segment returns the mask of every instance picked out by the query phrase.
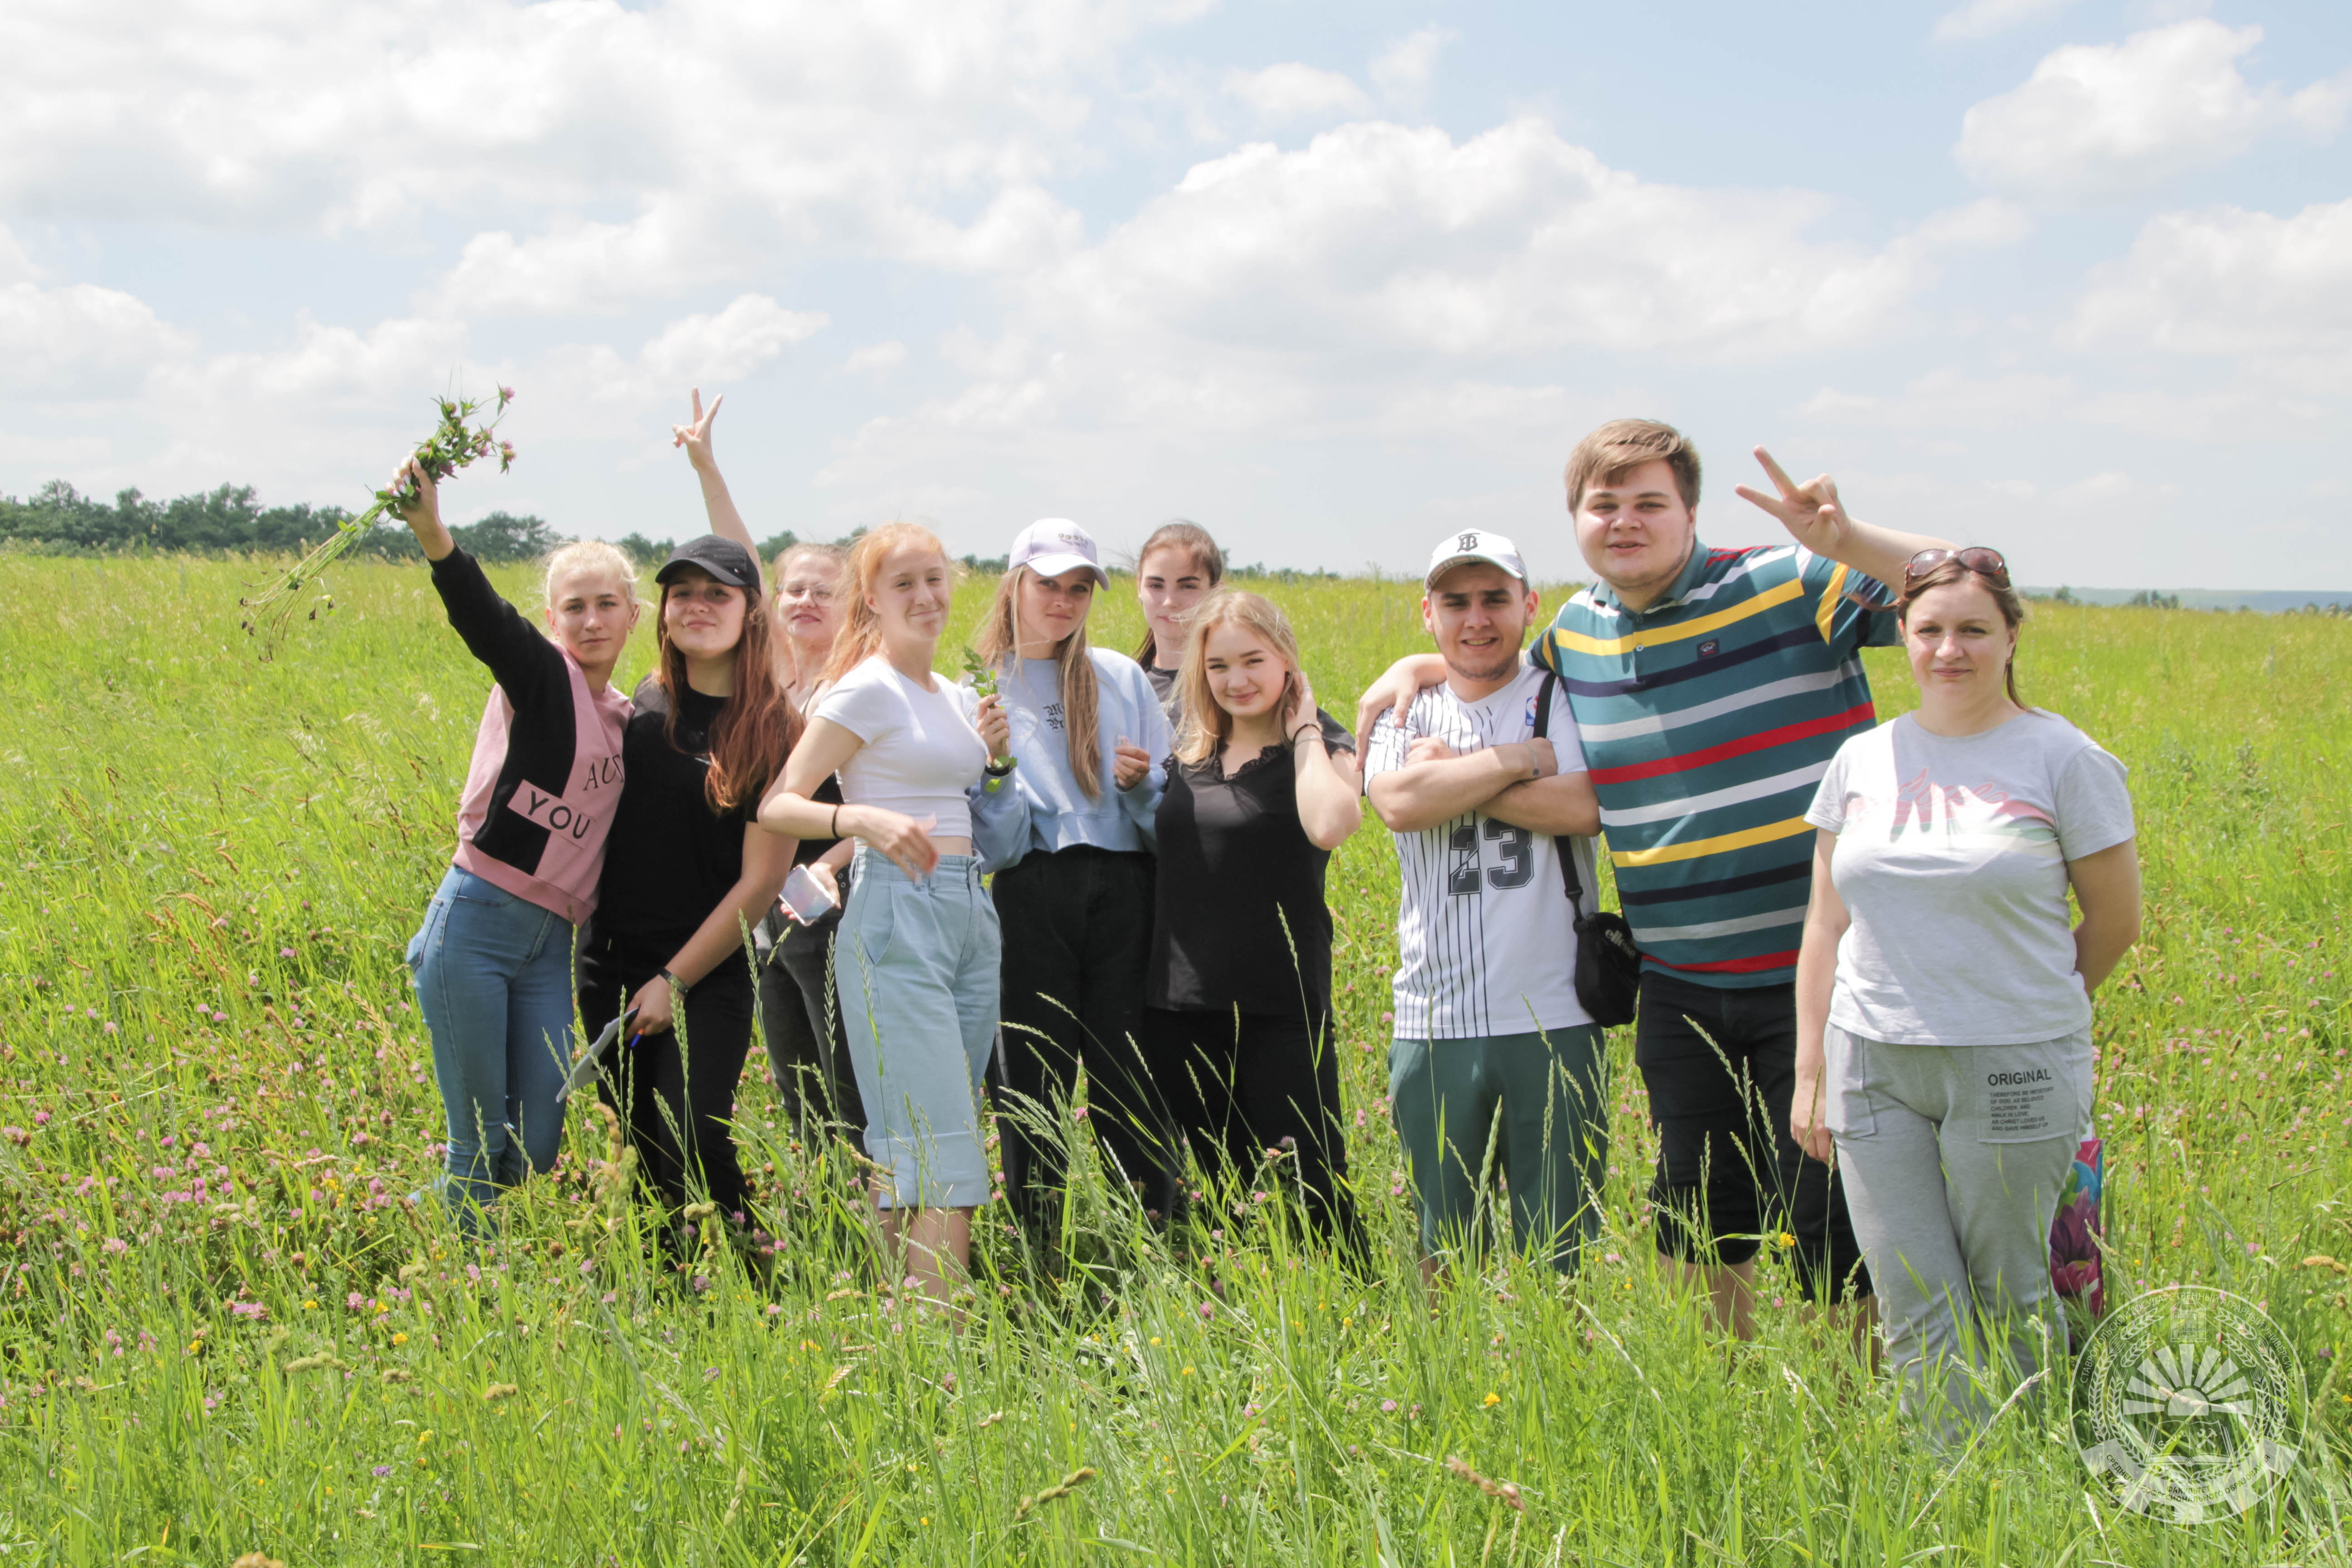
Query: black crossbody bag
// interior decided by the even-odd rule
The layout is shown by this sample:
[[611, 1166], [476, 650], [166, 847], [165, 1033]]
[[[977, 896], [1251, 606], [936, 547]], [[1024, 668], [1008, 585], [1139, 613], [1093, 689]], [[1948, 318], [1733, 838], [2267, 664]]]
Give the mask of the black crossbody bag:
[[[1642, 961], [1629, 925], [1622, 914], [1601, 910], [1588, 916], [1581, 909], [1581, 889], [1570, 835], [1555, 837], [1577, 942], [1574, 967], [1574, 984], [1580, 1005], [1598, 1026], [1610, 1028], [1633, 1021]], [[1532, 737], [1546, 740], [1552, 697], [1559, 678], [1549, 671], [1539, 686]]]

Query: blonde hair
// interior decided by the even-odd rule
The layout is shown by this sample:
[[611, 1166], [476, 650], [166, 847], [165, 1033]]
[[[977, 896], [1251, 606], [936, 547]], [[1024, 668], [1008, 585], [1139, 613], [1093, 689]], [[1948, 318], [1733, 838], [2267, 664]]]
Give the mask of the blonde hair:
[[546, 557], [542, 584], [542, 605], [553, 606], [559, 579], [574, 573], [586, 572], [615, 577], [621, 582], [625, 601], [634, 608], [639, 605], [635, 563], [616, 547], [601, 540], [567, 542]]
[[920, 524], [892, 521], [861, 536], [848, 552], [845, 569], [849, 593], [844, 618], [822, 679], [835, 682], [880, 648], [883, 639], [879, 616], [866, 602], [879, 577], [883, 562], [897, 550], [910, 545], [938, 555], [949, 567], [952, 583], [953, 566], [938, 537]]
[[841, 545], [814, 542], [797, 542], [782, 552], [775, 561], [774, 571], [779, 581], [786, 575], [794, 561], [805, 558], [826, 560], [837, 572], [845, 567], [849, 552]]
[[1630, 472], [1647, 461], [1663, 460], [1668, 464], [1685, 508], [1695, 510], [1699, 502], [1702, 473], [1697, 451], [1682, 433], [1664, 422], [1629, 417], [1605, 423], [1584, 437], [1572, 450], [1564, 472], [1569, 510], [1573, 514], [1580, 506], [1582, 494], [1596, 482], [1606, 486], [1622, 482]]
[[1230, 621], [1260, 637], [1295, 673], [1299, 664], [1298, 645], [1283, 612], [1263, 596], [1244, 590], [1223, 589], [1202, 602], [1188, 623], [1185, 650], [1177, 681], [1182, 694], [1183, 725], [1174, 754], [1181, 763], [1199, 764], [1216, 755], [1231, 731], [1232, 717], [1214, 698], [1208, 682], [1203, 648], [1210, 632]]
[[[1070, 770], [1083, 795], [1091, 802], [1101, 794], [1099, 743], [1099, 694], [1086, 625], [1083, 621], [1056, 645], [1053, 657], [1058, 667], [1057, 685], [1064, 710], [1066, 748]], [[1034, 574], [1027, 566], [1009, 569], [1000, 579], [993, 600], [977, 633], [975, 653], [982, 662], [1009, 675], [1020, 656], [1019, 589], [1023, 579]]]

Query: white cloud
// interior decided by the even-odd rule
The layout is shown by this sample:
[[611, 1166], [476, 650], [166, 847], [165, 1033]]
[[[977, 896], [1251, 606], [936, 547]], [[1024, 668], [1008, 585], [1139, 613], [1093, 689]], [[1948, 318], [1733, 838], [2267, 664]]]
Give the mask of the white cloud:
[[2352, 350], [2352, 200], [2309, 206], [2289, 218], [2230, 207], [2158, 216], [2145, 225], [2126, 258], [2100, 271], [2074, 316], [2072, 333], [2078, 343], [2120, 341], [2178, 353], [2336, 363]]
[[1176, 338], [1242, 351], [1314, 354], [1333, 367], [1381, 354], [1528, 355], [1574, 345], [1669, 348], [1705, 357], [1780, 353], [1846, 342], [1889, 326], [1906, 300], [1934, 275], [1932, 252], [1951, 243], [1987, 243], [2017, 227], [1999, 206], [1970, 209], [1875, 252], [1811, 235], [1830, 207], [1808, 192], [1710, 191], [1648, 183], [1608, 166], [1538, 120], [1518, 120], [1457, 144], [1442, 131], [1366, 121], [1328, 132], [1295, 153], [1258, 143], [1199, 165], [1117, 231], [1033, 284], [1034, 312], [1098, 342]]
[[970, 225], [962, 226], [928, 214], [906, 213], [894, 225], [891, 249], [905, 259], [952, 271], [1001, 272], [1040, 268], [1076, 249], [1083, 240], [1084, 226], [1080, 216], [1040, 188], [1023, 184], [1004, 191]]
[[2023, 208], [2004, 200], [1986, 198], [1931, 214], [1915, 232], [1917, 242], [1935, 248], [1993, 248], [2018, 243], [2032, 231], [2032, 221]]
[[1799, 414], [1826, 423], [1928, 431], [1953, 429], [1998, 430], [2053, 416], [2081, 396], [2071, 380], [2063, 376], [2023, 372], [1990, 378], [1973, 378], [1958, 369], [1945, 368], [1912, 381], [1895, 396], [1846, 393], [1825, 387], [1800, 406]]
[[187, 335], [163, 322], [144, 301], [121, 291], [82, 283], [47, 288], [30, 280], [0, 285], [0, 387], [34, 395], [79, 397], [122, 392], [136, 385], [155, 359], [182, 352], [190, 344]]
[[640, 358], [646, 370], [669, 388], [693, 384], [725, 384], [742, 379], [828, 324], [825, 313], [789, 311], [767, 296], [746, 293], [717, 313], [690, 315], [672, 323], [643, 346]]
[[685, 223], [675, 204], [663, 203], [627, 224], [562, 222], [540, 235], [520, 240], [504, 230], [478, 233], [467, 242], [457, 264], [433, 284], [424, 300], [436, 313], [479, 317], [512, 314], [566, 315], [609, 311], [638, 299], [671, 293], [713, 281], [740, 265], [740, 256], [720, 253], [709, 231], [681, 235]]
[[1415, 103], [1425, 91], [1433, 74], [1440, 53], [1459, 37], [1452, 28], [1429, 25], [1397, 41], [1369, 63], [1368, 76], [1383, 95], [1392, 100]]
[[[377, 406], [387, 387], [440, 387], [461, 368], [468, 342], [462, 324], [426, 317], [383, 320], [364, 331], [317, 321], [305, 313], [298, 317], [294, 342], [284, 348], [236, 352], [158, 368], [159, 392], [166, 401], [236, 409], [242, 418], [263, 405], [293, 404]], [[456, 391], [483, 391], [458, 385]]]
[[5, 226], [0, 226], [0, 391], [19, 392], [38, 397], [84, 398], [118, 394], [137, 384], [152, 360], [184, 351], [189, 338], [161, 321], [145, 302], [128, 293], [86, 283], [44, 286], [45, 274]]
[[2117, 45], [2063, 47], [2042, 59], [2026, 84], [1968, 109], [1954, 155], [1965, 172], [1982, 184], [2047, 201], [2098, 201], [2152, 187], [2182, 171], [2234, 158], [2268, 132], [2288, 128], [2323, 136], [2334, 132], [2352, 95], [2352, 74], [2314, 84], [2291, 96], [2275, 85], [2255, 89], [2247, 84], [2237, 64], [2263, 37], [2259, 26], [2233, 29], [2201, 16], [2135, 35]]
[[2071, 373], [2019, 370], [1984, 376], [1946, 366], [1906, 383], [1897, 394], [1857, 393], [1824, 386], [1799, 406], [1798, 415], [1827, 427], [1901, 432], [1931, 443], [1946, 443], [1962, 435], [1990, 434], [2012, 440], [2025, 434], [2060, 429], [2115, 431], [2168, 442], [2223, 440], [2252, 430], [2309, 426], [2326, 411], [2264, 376], [2200, 377], [2181, 391], [2147, 381], [2113, 384]]
[[5, 226], [0, 226], [0, 285], [37, 281], [40, 274], [30, 257]]
[[1355, 114], [1369, 109], [1369, 100], [1360, 87], [1346, 75], [1294, 62], [1275, 65], [1254, 71], [1234, 71], [1227, 77], [1227, 90], [1244, 101], [1262, 121], [1272, 122]]
[[1970, 0], [1939, 18], [1933, 35], [1938, 42], [1970, 41], [1986, 37], [2063, 9], [2074, 0]]
[[1563, 386], [1561, 361], [1589, 350], [1634, 352], [1663, 364], [1761, 360], [1853, 346], [1904, 330], [1911, 301], [1952, 247], [2007, 243], [2024, 231], [2024, 216], [2008, 204], [1984, 200], [1931, 216], [1916, 230], [1871, 250], [1811, 232], [1833, 215], [1831, 202], [1809, 192], [1710, 191], [1653, 184], [1610, 167], [1539, 121], [1521, 120], [1457, 143], [1442, 131], [1361, 121], [1325, 132], [1294, 153], [1257, 144], [1200, 164], [1128, 221], [1057, 267], [1006, 283], [1011, 324], [995, 335], [959, 330], [942, 335], [940, 360], [965, 378], [958, 387], [869, 422], [836, 451], [818, 481], [836, 492], [919, 506], [901, 487], [922, 472], [1013, 470], [1004, 484], [1119, 492], [1137, 482], [1136, 433], [1144, 432], [1160, 479], [1188, 494], [1263, 439], [1450, 451], [1559, 450], [1613, 407], [1661, 405], [1654, 389], [1603, 383]]
[[899, 367], [908, 359], [908, 350], [904, 342], [893, 340], [863, 345], [851, 352], [843, 363], [843, 370], [852, 374], [882, 375]]
[[[417, 232], [427, 218], [494, 216], [443, 288], [511, 309], [593, 309], [674, 289], [711, 261], [813, 247], [930, 260], [948, 244], [940, 213], [990, 207], [1004, 192], [1021, 193], [1032, 228], [1041, 177], [1089, 163], [1090, 91], [1125, 45], [1151, 26], [1197, 12], [1204, 0], [981, 0], [947, 9], [900, 0], [843, 7], [815, 0], [715, 0], [631, 9], [596, 0], [542, 5], [517, 0], [360, 0], [324, 8], [281, 0], [198, 0], [160, 12], [135, 0], [25, 0], [0, 9], [0, 55], [13, 62], [8, 93], [0, 96], [0, 208], [63, 216], [284, 230]], [[983, 260], [1006, 247], [1002, 235], [976, 238]]]

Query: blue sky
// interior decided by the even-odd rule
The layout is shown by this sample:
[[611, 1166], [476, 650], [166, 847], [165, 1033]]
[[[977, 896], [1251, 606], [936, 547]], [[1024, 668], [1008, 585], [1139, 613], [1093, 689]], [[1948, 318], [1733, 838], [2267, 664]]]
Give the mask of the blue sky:
[[515, 473], [460, 481], [451, 511], [535, 510], [576, 535], [698, 531], [697, 492], [666, 436], [692, 384], [727, 395], [719, 450], [754, 527], [828, 535], [897, 514], [930, 519], [956, 549], [993, 553], [1035, 516], [1076, 517], [1118, 551], [1171, 514], [1205, 522], [1238, 557], [1280, 564], [1410, 568], [1440, 534], [1472, 521], [1513, 533], [1546, 575], [1576, 573], [1557, 476], [1576, 437], [1618, 413], [1668, 417], [1696, 436], [1709, 467], [1701, 531], [1717, 543], [1771, 538], [1772, 522], [1731, 495], [1761, 441], [1794, 469], [1833, 472], [1856, 515], [2003, 547], [2026, 581], [2099, 585], [2352, 588], [2352, 9], [2340, 5], [1954, 0], [1954, 4], [1627, 6], [1019, 0], [824, 5], [781, 0], [183, 4], [17, 0], [0, 17], [14, 79], [0, 110], [0, 491], [64, 478], [98, 493], [255, 482], [268, 499], [356, 501], [429, 425], [433, 392], [514, 384]]

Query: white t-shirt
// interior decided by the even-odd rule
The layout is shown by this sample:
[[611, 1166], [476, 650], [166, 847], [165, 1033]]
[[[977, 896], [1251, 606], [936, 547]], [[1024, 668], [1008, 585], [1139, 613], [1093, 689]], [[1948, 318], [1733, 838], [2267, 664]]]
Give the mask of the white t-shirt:
[[1839, 946], [1830, 1022], [1865, 1040], [1956, 1046], [2037, 1043], [2088, 1027], [2093, 1008], [2076, 969], [2069, 911], [2067, 864], [2131, 838], [2135, 830], [2125, 766], [2062, 717], [2031, 709], [1991, 730], [1966, 737], [1936, 736], [1906, 715], [1844, 742], [1831, 763], [1805, 820], [1837, 834], [1831, 879], [1853, 922]]
[[917, 818], [936, 815], [935, 836], [970, 837], [972, 828], [966, 790], [980, 781], [989, 755], [974, 726], [978, 699], [971, 690], [934, 673], [936, 690], [927, 691], [877, 653], [849, 671], [820, 699], [813, 716], [841, 725], [865, 742], [838, 771], [844, 797], [847, 803], [878, 806]]
[[[1436, 1039], [1519, 1034], [1590, 1023], [1574, 992], [1575, 936], [1554, 838], [1471, 812], [1434, 828], [1394, 835], [1402, 869], [1398, 969], [1393, 983], [1394, 1033], [1404, 1038]], [[1431, 735], [1461, 754], [1530, 739], [1544, 671], [1525, 658], [1517, 679], [1487, 698], [1465, 702], [1444, 682], [1421, 690], [1402, 730], [1383, 712], [1371, 736], [1365, 779], [1404, 767], [1411, 741]], [[1561, 773], [1586, 769], [1564, 686], [1555, 684], [1548, 731]], [[1571, 838], [1586, 910], [1597, 908], [1597, 879], [1591, 837]]]

